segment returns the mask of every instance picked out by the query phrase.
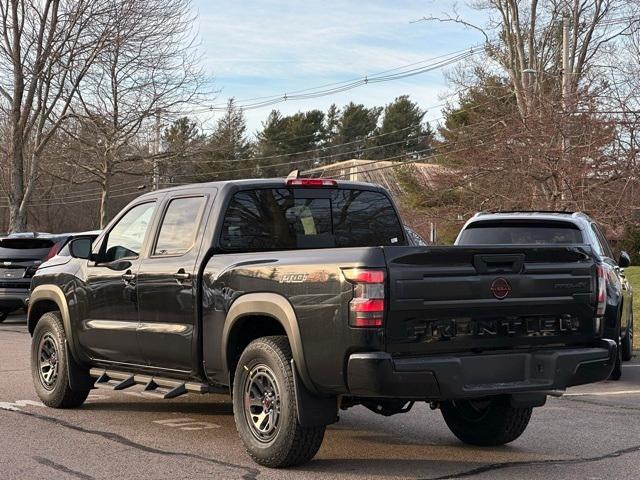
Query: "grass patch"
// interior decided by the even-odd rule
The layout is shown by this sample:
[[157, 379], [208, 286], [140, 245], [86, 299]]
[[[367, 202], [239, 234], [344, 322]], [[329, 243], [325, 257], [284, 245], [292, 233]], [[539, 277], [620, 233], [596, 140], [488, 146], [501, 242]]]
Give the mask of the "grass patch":
[[[636, 321], [640, 321], [640, 299], [640, 266], [633, 266], [625, 269], [625, 275], [628, 280], [633, 288], [634, 293], [633, 298], [633, 308], [634, 318]], [[640, 339], [636, 338], [634, 340], [634, 349], [640, 348]]]

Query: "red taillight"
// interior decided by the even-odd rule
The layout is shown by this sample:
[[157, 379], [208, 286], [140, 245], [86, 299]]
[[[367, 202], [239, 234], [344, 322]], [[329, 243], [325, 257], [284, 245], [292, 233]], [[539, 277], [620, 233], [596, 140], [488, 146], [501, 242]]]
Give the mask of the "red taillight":
[[357, 298], [352, 301], [352, 310], [356, 312], [384, 312], [384, 299], [373, 299]]
[[382, 270], [358, 269], [344, 269], [343, 273], [347, 281], [353, 284], [353, 298], [350, 303], [350, 326], [361, 328], [378, 328], [383, 326], [385, 305], [384, 284], [385, 272]]
[[607, 299], [607, 272], [604, 266], [600, 265], [597, 265], [597, 301], [596, 316], [603, 316], [605, 315]]
[[57, 255], [61, 248], [61, 246], [62, 242], [58, 242], [53, 245], [50, 249], [45, 258], [45, 261], [50, 259]]
[[336, 180], [328, 179], [311, 179], [302, 178], [298, 179], [287, 179], [286, 184], [289, 186], [298, 186], [315, 187], [332, 186], [336, 186], [337, 184]]
[[376, 270], [348, 269], [350, 270], [344, 270], [345, 276], [350, 282], [355, 283], [377, 284], [384, 283], [384, 271]]

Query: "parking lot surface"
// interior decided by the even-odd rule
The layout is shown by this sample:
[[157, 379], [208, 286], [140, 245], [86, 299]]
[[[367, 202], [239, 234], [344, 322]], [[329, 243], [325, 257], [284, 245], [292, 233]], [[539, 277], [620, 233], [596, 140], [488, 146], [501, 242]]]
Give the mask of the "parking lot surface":
[[535, 410], [529, 427], [518, 440], [505, 447], [480, 448], [463, 445], [450, 433], [438, 411], [431, 411], [427, 404], [416, 404], [409, 413], [388, 418], [378, 416], [360, 406], [341, 413], [341, 420], [328, 428], [322, 448], [313, 461], [301, 467], [288, 470], [270, 470], [255, 465], [245, 453], [236, 433], [229, 397], [188, 395], [172, 400], [161, 400], [145, 397], [133, 389], [121, 392], [94, 390], [83, 407], [76, 410], [52, 410], [41, 405], [33, 390], [29, 362], [30, 339], [23, 316], [13, 315], [0, 326], [0, 479], [147, 479], [183, 478], [294, 479], [330, 478], [489, 479], [529, 478], [534, 479], [636, 479], [640, 477], [640, 363], [636, 360], [624, 365], [623, 380], [571, 388], [563, 398], [550, 398], [545, 406]]

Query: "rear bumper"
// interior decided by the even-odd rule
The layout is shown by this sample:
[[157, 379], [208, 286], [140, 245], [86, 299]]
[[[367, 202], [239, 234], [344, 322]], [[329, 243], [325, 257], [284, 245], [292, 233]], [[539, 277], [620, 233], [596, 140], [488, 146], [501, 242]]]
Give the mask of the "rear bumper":
[[29, 289], [15, 288], [0, 288], [0, 312], [9, 312], [26, 307], [27, 299], [29, 295]]
[[613, 369], [617, 352], [616, 344], [612, 340], [602, 339], [597, 346], [589, 348], [574, 348], [461, 356], [444, 356], [401, 358], [393, 358], [386, 352], [377, 352], [352, 354], [348, 359], [347, 380], [350, 394], [363, 397], [381, 397], [435, 400], [441, 400], [513, 393], [536, 392], [565, 389], [571, 386], [595, 382], [607, 379]]

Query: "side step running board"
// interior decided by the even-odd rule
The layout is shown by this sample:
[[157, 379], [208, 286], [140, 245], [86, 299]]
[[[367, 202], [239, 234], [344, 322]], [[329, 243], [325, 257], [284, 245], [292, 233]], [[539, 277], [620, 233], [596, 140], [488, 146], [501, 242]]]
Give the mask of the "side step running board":
[[185, 382], [178, 380], [154, 376], [134, 374], [124, 372], [91, 368], [90, 375], [97, 378], [93, 387], [98, 388], [114, 390], [122, 390], [137, 385], [144, 385], [143, 394], [157, 398], [168, 399], [174, 398], [187, 393], [198, 393], [203, 394], [215, 391], [209, 385], [201, 383], [189, 382]]

